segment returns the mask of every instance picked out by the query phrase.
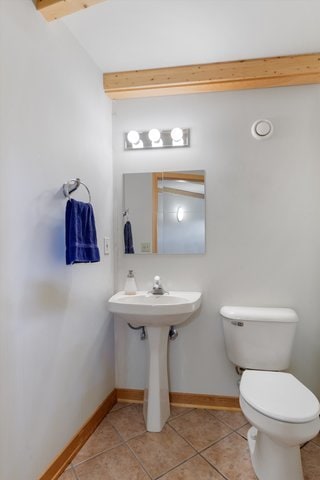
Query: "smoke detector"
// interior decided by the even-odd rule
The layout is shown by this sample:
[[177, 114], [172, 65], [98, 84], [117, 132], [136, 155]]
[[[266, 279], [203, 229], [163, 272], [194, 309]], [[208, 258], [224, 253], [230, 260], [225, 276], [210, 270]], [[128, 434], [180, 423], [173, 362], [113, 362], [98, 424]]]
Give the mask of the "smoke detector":
[[264, 139], [268, 138], [272, 135], [273, 131], [273, 126], [270, 120], [263, 119], [262, 120], [258, 120], [252, 125], [251, 132], [254, 138], [259, 139]]

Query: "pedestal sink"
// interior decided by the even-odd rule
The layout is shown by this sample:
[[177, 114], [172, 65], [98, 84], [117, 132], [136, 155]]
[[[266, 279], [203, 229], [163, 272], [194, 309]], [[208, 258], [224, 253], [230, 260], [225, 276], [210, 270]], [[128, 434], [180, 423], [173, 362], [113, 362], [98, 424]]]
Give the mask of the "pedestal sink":
[[201, 301], [201, 292], [169, 292], [163, 295], [155, 295], [145, 291], [140, 291], [135, 295], [126, 295], [120, 291], [109, 299], [109, 310], [134, 326], [146, 326], [149, 345], [148, 375], [144, 398], [144, 417], [148, 431], [155, 432], [161, 431], [170, 414], [167, 359], [168, 334], [171, 325], [178, 325], [186, 320], [199, 308]]

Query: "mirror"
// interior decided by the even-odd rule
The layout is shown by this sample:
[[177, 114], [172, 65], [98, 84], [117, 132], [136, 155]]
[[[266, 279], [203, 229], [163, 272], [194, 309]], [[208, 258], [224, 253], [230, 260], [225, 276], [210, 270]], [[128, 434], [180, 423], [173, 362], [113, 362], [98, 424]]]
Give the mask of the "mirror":
[[205, 254], [205, 171], [195, 171], [138, 173], [124, 174], [124, 208], [123, 212], [124, 224], [124, 253], [146, 254], [150, 253], [167, 254]]

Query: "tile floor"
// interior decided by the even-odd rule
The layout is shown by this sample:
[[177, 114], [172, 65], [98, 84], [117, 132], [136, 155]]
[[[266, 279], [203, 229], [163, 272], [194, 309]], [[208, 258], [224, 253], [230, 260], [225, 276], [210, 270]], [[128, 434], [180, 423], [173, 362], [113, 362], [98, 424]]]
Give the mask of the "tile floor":
[[[161, 434], [146, 432], [142, 411], [142, 405], [134, 404], [118, 403], [105, 418], [75, 458], [59, 480], [200, 480], [256, 480], [251, 464], [247, 447], [246, 436], [249, 426], [241, 412], [192, 409], [171, 406], [171, 415]], [[320, 475], [320, 434], [301, 449], [305, 480], [320, 480]]]

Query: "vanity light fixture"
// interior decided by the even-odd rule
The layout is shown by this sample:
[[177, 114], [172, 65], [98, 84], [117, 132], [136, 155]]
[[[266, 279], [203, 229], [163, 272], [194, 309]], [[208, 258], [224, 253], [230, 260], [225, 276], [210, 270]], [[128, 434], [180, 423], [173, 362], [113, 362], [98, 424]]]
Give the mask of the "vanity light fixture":
[[161, 135], [160, 130], [154, 128], [149, 131], [148, 136], [151, 142], [159, 142], [160, 138], [161, 140]]
[[161, 137], [161, 133], [159, 129], [154, 128], [150, 130], [148, 134], [149, 139], [151, 142], [151, 147], [154, 148], [158, 148], [163, 146], [163, 141]]
[[173, 145], [176, 146], [183, 145], [183, 131], [180, 127], [176, 127], [172, 129], [170, 134], [171, 136]]
[[138, 132], [134, 130], [132, 130], [128, 132], [127, 137], [128, 141], [132, 144], [137, 144], [139, 142], [140, 138], [140, 136]]
[[141, 139], [140, 138], [140, 133], [134, 130], [130, 130], [127, 135], [127, 139], [130, 144], [132, 149], [136, 149], [143, 148], [143, 143]]
[[155, 128], [153, 128], [147, 131], [141, 131], [131, 130], [124, 134], [124, 150], [143, 149], [161, 148], [182, 147], [188, 147], [190, 144], [190, 129], [184, 129], [180, 127], [176, 127], [169, 130], [162, 130]]
[[183, 137], [183, 131], [180, 127], [176, 127], [171, 130], [171, 137], [173, 141], [178, 141], [182, 139]]

